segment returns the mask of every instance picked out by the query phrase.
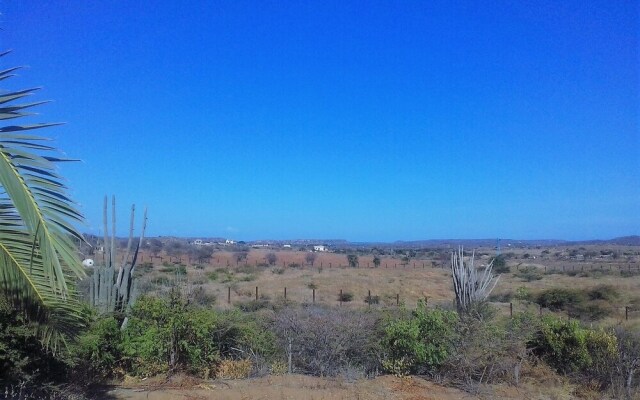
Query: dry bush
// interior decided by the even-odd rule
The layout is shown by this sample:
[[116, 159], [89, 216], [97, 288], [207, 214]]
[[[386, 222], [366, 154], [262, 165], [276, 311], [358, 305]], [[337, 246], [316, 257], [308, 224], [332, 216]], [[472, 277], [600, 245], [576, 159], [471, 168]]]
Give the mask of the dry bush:
[[252, 364], [251, 360], [247, 359], [241, 360], [227, 360], [229, 359], [221, 361], [219, 365], [216, 372], [216, 378], [223, 379], [244, 379], [249, 377], [251, 373], [252, 369]]
[[291, 356], [293, 367], [295, 371], [318, 376], [336, 376], [340, 374], [355, 375], [370, 375], [378, 368], [378, 340], [381, 334], [378, 330], [381, 324], [378, 313], [318, 307], [312, 307], [291, 307], [283, 309], [276, 315], [273, 327], [278, 340], [283, 349], [288, 349], [291, 343]]
[[505, 383], [517, 385], [520, 380], [520, 374], [523, 367], [528, 361], [530, 352], [527, 346], [528, 339], [534, 335], [536, 331], [535, 317], [529, 314], [522, 313], [507, 321], [500, 321], [494, 320], [484, 321], [473, 318], [462, 318], [458, 330], [459, 335], [455, 344], [453, 353], [446, 362], [442, 370], [444, 377], [458, 384], [465, 390], [475, 392], [484, 384]]

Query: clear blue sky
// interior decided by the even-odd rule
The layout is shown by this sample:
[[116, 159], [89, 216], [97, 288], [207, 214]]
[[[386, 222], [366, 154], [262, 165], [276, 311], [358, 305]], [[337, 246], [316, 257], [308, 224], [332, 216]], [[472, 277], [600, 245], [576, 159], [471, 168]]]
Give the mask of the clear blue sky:
[[355, 241], [448, 238], [605, 238], [640, 233], [640, 108], [639, 1], [418, 2], [159, 1], [153, 2], [4, 0], [0, 2], [0, 47], [15, 50], [1, 61], [2, 66], [29, 65], [18, 77], [2, 87], [44, 86], [37, 98], [55, 101], [39, 108], [39, 121], [67, 121], [66, 125], [47, 132], [68, 155], [84, 161], [61, 168], [87, 219], [86, 232], [99, 233], [103, 194], [117, 194], [119, 209], [119, 233], [126, 234], [128, 205], [149, 206], [149, 235], [218, 236], [240, 239], [341, 238]]

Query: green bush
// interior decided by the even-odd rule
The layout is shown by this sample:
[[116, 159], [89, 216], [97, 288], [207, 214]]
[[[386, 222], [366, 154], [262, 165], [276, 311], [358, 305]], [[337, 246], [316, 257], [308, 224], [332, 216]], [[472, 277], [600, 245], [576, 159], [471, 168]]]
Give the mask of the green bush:
[[497, 255], [499, 256], [494, 257], [491, 262], [493, 263], [492, 270], [494, 273], [499, 274], [508, 273], [510, 272], [510, 268], [507, 264], [506, 262], [506, 258], [502, 255]]
[[129, 322], [123, 333], [123, 358], [126, 363], [125, 367], [130, 374], [137, 376], [149, 376], [171, 370], [184, 369], [191, 372], [203, 371], [207, 368], [212, 368], [219, 360], [219, 353], [213, 338], [217, 320], [215, 311], [210, 310], [196, 309], [183, 299], [178, 290], [173, 288], [168, 299], [149, 297], [139, 298], [133, 308]]
[[71, 363], [67, 354], [63, 352], [53, 353], [43, 347], [34, 325], [29, 323], [22, 313], [15, 310], [5, 298], [0, 295], [0, 398], [7, 387], [21, 385], [26, 387], [29, 398], [46, 398], [53, 393], [57, 392], [57, 387], [67, 379]]
[[132, 309], [130, 320], [123, 333], [122, 350], [123, 367], [127, 373], [136, 376], [149, 376], [164, 372], [181, 370], [198, 375], [207, 375], [206, 371], [213, 371], [223, 357], [231, 357], [246, 358], [247, 354], [273, 354], [273, 335], [256, 321], [252, 314], [241, 314], [234, 312], [221, 313], [211, 309], [200, 308], [183, 297], [178, 289], [172, 288], [168, 298], [140, 297]]
[[562, 373], [570, 373], [582, 370], [590, 365], [592, 361], [589, 351], [588, 344], [588, 334], [587, 330], [581, 327], [578, 321], [574, 320], [565, 320], [552, 316], [545, 316], [542, 320], [539, 332], [531, 342], [531, 346], [534, 350], [534, 354], [540, 357], [552, 367]]
[[345, 292], [341, 292], [338, 296], [338, 301], [343, 302], [349, 302], [353, 300], [354, 296], [352, 293], [344, 291]]
[[611, 285], [607, 285], [603, 284], [604, 285], [599, 285], [589, 290], [587, 294], [590, 300], [603, 300], [611, 302], [611, 301], [615, 301], [619, 300], [620, 296], [621, 296], [619, 290], [615, 287]]
[[76, 362], [75, 370], [85, 378], [90, 381], [98, 380], [120, 376], [122, 372], [121, 357], [122, 359], [122, 333], [118, 321], [111, 316], [99, 318], [91, 324], [88, 330], [78, 337], [77, 341], [72, 348], [72, 352]]
[[553, 288], [540, 292], [535, 301], [537, 303], [543, 307], [550, 309], [552, 311], [556, 311], [565, 310], [581, 303], [585, 301], [585, 297], [583, 292], [577, 290], [562, 288]]
[[364, 301], [367, 304], [376, 305], [380, 303], [380, 296], [376, 295], [373, 295], [369, 296], [365, 296]]
[[540, 293], [536, 298], [536, 302], [542, 306], [548, 308], [553, 311], [558, 311], [562, 310], [567, 311], [568, 315], [572, 317], [587, 321], [596, 321], [614, 313], [614, 302], [620, 298], [619, 292], [615, 287], [608, 285], [600, 285], [590, 289], [575, 289], [555, 288], [546, 290]]
[[529, 282], [537, 280], [541, 280], [543, 276], [542, 272], [537, 267], [533, 266], [526, 266], [517, 272], [514, 275], [524, 281]]
[[575, 320], [565, 320], [551, 316], [547, 316], [542, 319], [539, 330], [536, 336], [529, 344], [534, 349], [534, 353], [541, 358], [560, 373], [571, 374], [575, 379], [584, 381], [592, 386], [596, 382], [600, 390], [604, 389], [618, 373], [615, 369], [615, 363], [619, 360], [618, 340], [615, 333], [599, 329], [589, 329], [582, 326]]
[[455, 312], [436, 309], [428, 310], [424, 302], [420, 301], [417, 308], [409, 318], [390, 321], [385, 327], [382, 347], [386, 349], [387, 353], [382, 365], [386, 370], [395, 374], [403, 374], [411, 372], [423, 372], [435, 369], [441, 365], [450, 353], [456, 334], [456, 325], [459, 319]]

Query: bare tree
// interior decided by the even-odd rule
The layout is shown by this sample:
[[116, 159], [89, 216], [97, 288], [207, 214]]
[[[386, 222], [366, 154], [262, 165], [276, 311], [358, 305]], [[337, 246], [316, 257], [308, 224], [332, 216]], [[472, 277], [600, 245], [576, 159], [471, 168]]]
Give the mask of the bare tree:
[[317, 256], [316, 254], [312, 252], [308, 252], [305, 256], [305, 261], [313, 266]]
[[266, 253], [265, 260], [266, 260], [268, 264], [272, 266], [275, 265], [278, 259], [277, 255], [275, 253], [271, 252], [267, 254]]
[[349, 266], [353, 268], [359, 267], [358, 266], [359, 262], [358, 257], [356, 254], [351, 254], [347, 255], [347, 261]]

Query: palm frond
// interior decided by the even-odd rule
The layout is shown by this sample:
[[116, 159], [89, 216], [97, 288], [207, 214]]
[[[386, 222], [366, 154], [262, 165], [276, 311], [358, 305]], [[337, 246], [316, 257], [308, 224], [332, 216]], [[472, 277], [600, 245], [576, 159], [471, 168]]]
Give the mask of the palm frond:
[[[68, 160], [59, 156], [55, 148], [46, 144], [48, 139], [30, 133], [34, 130], [57, 125], [51, 123], [21, 124], [0, 127], [0, 292], [20, 310], [24, 311], [37, 328], [45, 345], [53, 350], [82, 325], [84, 320], [82, 304], [78, 300], [74, 287], [75, 278], [84, 276], [84, 271], [77, 255], [73, 239], [83, 239], [73, 224], [83, 219], [72, 200], [68, 196], [62, 177], [57, 172], [56, 163]], [[23, 110], [39, 105], [44, 102], [14, 103], [34, 93], [39, 88], [34, 88], [0, 94], [0, 120], [18, 118], [31, 115]], [[0, 81], [11, 77], [18, 68], [11, 68], [0, 72]]]
[[[56, 170], [55, 161], [64, 161], [64, 158], [50, 157], [48, 153], [56, 152], [54, 148], [43, 144], [44, 138], [23, 133], [23, 132], [55, 125], [47, 123], [43, 124], [17, 125], [0, 127], [0, 183], [24, 225], [26, 231], [34, 234], [34, 241], [39, 253], [42, 269], [38, 272], [55, 294], [64, 297], [68, 294], [67, 280], [64, 275], [66, 269], [80, 276], [84, 273], [75, 252], [75, 247], [71, 238], [82, 238], [73, 226], [71, 221], [81, 221], [82, 217], [66, 193], [66, 188]], [[0, 116], [16, 113], [21, 117], [20, 110], [40, 103], [34, 103], [16, 106], [7, 104], [31, 94], [37, 89], [28, 89], [0, 95]], [[15, 70], [0, 71], [0, 79]], [[46, 283], [40, 279], [37, 283]]]

